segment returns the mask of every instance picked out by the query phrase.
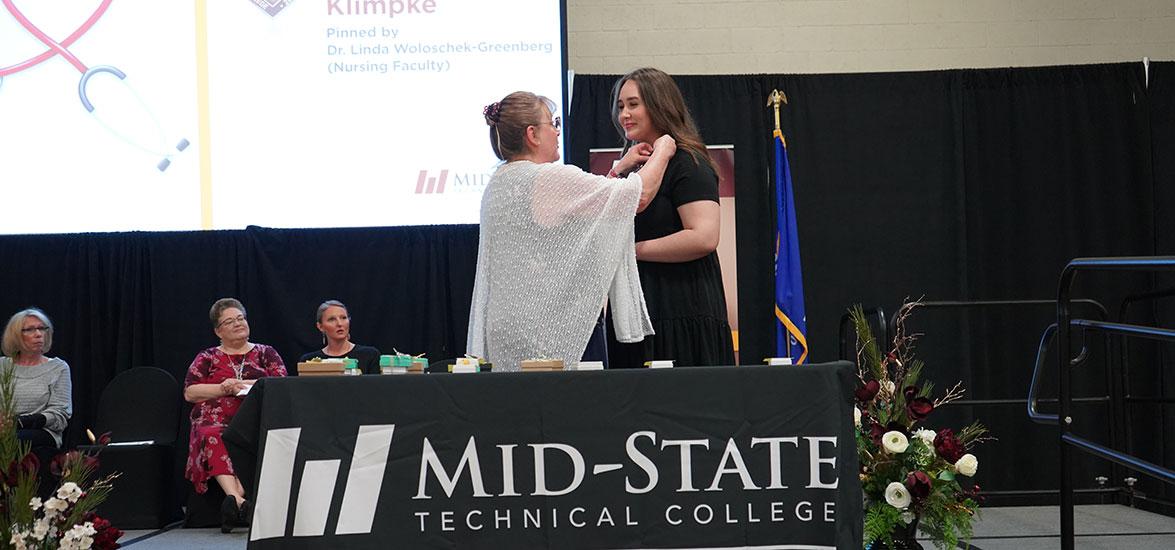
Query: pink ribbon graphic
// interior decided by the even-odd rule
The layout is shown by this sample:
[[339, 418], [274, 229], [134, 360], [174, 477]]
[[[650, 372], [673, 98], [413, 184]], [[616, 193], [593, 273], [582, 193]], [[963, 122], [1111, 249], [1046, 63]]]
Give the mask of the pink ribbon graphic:
[[12, 0], [0, 0], [17, 21], [29, 32], [50, 48], [42, 53], [11, 66], [0, 68], [0, 77], [16, 73], [36, 65], [56, 55], [60, 55], [81, 72], [85, 74], [88, 68], [67, 49], [71, 45], [89, 30], [105, 12], [112, 0], [103, 0], [95, 11], [72, 33], [64, 40], [57, 42], [33, 24], [15, 5]]

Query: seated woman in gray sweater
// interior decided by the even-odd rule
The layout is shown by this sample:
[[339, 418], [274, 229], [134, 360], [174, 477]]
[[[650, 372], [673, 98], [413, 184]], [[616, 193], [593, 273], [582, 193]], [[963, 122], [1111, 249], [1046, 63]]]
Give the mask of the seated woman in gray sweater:
[[71, 373], [68, 364], [61, 359], [46, 356], [52, 345], [53, 326], [47, 315], [38, 309], [30, 308], [18, 312], [11, 317], [4, 331], [1, 346], [5, 357], [0, 363], [5, 367], [13, 366], [15, 383], [13, 403], [18, 438], [31, 443], [34, 451], [43, 462], [53, 455], [62, 443], [62, 434], [72, 413]]

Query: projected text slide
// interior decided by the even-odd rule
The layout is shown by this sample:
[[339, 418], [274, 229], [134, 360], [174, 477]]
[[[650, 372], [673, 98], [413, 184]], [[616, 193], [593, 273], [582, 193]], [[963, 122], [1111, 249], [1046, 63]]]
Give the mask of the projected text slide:
[[[0, 12], [0, 142], [5, 167], [0, 182], [17, 202], [52, 198], [54, 215], [32, 212], [0, 217], [1, 233], [240, 228], [249, 225], [277, 227], [345, 227], [477, 222], [481, 193], [497, 163], [490, 149], [481, 107], [515, 90], [530, 90], [562, 103], [562, 3], [548, 0], [481, 1], [473, 0], [237, 0], [177, 2], [138, 0], [39, 3], [0, 0], [8, 10]], [[77, 90], [84, 80], [92, 112]]]

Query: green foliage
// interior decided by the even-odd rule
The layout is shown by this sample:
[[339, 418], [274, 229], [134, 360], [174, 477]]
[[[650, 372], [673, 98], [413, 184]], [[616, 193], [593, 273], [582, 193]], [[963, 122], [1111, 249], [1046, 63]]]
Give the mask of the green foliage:
[[940, 507], [935, 507], [924, 513], [920, 528], [935, 544], [939, 549], [944, 550], [956, 547], [960, 540], [969, 540], [973, 534], [972, 523], [977, 512], [978, 505], [970, 498], [966, 498], [960, 503], [945, 503]]
[[875, 379], [880, 380], [885, 379], [885, 373], [880, 351], [867, 320], [860, 305], [855, 305], [850, 310], [850, 315], [854, 325], [861, 357]]
[[[925, 364], [919, 359], [912, 359], [909, 364], [904, 382], [905, 386], [918, 386], [921, 374]], [[917, 394], [918, 397], [925, 397], [929, 398], [933, 392], [934, 388], [934, 382], [927, 380], [922, 383]]]
[[868, 506], [864, 522], [864, 532], [863, 541], [866, 546], [875, 541], [880, 541], [891, 547], [893, 546], [892, 533], [901, 520], [901, 511], [883, 501], [873, 503]]
[[957, 438], [967, 447], [983, 441], [988, 431], [986, 427], [982, 425], [979, 421], [974, 421], [972, 424], [964, 428], [957, 434]]

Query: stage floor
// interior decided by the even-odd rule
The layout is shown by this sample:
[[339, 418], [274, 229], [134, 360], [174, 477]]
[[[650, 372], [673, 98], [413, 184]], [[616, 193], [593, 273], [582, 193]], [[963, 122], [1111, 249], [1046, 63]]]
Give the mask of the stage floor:
[[[1080, 549], [1107, 550], [1169, 550], [1175, 547], [1175, 518], [1117, 505], [1085, 505], [1076, 507], [1075, 520], [1077, 534], [1076, 547]], [[1059, 512], [1056, 506], [985, 508], [975, 530], [975, 537], [970, 548], [978, 550], [1016, 550], [1059, 549]], [[218, 529], [190, 529], [175, 528], [161, 531], [129, 531], [119, 542], [136, 550], [165, 549], [244, 549], [247, 544], [247, 531], [239, 528], [229, 535], [221, 534]], [[929, 550], [935, 547], [928, 541], [924, 541], [924, 547]]]

